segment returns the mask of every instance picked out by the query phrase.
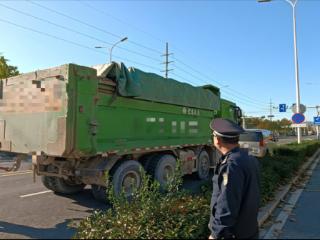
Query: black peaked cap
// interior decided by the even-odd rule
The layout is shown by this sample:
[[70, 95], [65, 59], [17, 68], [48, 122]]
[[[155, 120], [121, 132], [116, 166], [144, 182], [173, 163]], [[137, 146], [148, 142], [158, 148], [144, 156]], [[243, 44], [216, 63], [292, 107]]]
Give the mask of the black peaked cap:
[[210, 124], [210, 127], [216, 135], [223, 137], [227, 137], [231, 138], [239, 136], [240, 134], [244, 132], [244, 130], [242, 127], [235, 123], [227, 119], [219, 118], [215, 119], [213, 119]]

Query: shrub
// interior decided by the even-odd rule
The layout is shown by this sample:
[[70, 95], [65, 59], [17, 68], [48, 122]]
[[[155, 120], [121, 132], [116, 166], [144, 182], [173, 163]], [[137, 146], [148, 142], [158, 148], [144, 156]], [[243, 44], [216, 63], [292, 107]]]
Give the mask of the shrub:
[[274, 156], [267, 156], [261, 159], [260, 158], [261, 168], [261, 205], [263, 205], [268, 201], [272, 199], [274, 195], [274, 191], [281, 185], [286, 184], [298, 170], [301, 165], [320, 147], [320, 141], [305, 141], [300, 144], [294, 143], [289, 144], [282, 146], [277, 147], [273, 149]]
[[120, 239], [137, 238], [141, 239], [186, 238], [207, 238], [209, 234], [207, 225], [209, 220], [209, 202], [204, 196], [194, 196], [189, 194], [181, 189], [182, 177], [176, 174], [172, 181], [168, 184], [166, 193], [161, 192], [159, 183], [150, 180], [149, 176], [143, 174], [142, 186], [138, 191], [136, 190], [130, 200], [126, 199], [123, 194], [117, 197], [113, 193], [111, 185], [108, 192], [110, 204], [114, 207], [104, 212], [98, 211], [81, 222], [77, 230], [75, 238], [95, 238]]

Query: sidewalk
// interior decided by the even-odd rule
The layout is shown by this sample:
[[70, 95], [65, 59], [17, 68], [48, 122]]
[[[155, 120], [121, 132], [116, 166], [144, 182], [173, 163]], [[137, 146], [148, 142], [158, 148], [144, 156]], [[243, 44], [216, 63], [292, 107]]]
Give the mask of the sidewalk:
[[318, 163], [314, 170], [310, 179], [305, 188], [300, 196], [298, 201], [283, 228], [278, 238], [281, 239], [320, 239], [320, 163]]

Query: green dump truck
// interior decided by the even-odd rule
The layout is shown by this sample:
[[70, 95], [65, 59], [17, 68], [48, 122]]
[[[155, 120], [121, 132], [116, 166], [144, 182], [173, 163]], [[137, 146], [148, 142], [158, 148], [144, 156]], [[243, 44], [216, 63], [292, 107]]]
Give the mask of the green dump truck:
[[181, 160], [183, 174], [196, 174], [201, 179], [208, 179], [210, 167], [215, 165], [216, 153], [212, 145], [209, 123], [213, 117], [225, 117], [239, 122], [241, 111], [234, 103], [221, 99], [219, 89], [211, 85], [196, 87], [151, 73], [147, 73], [135, 68], [126, 68], [124, 64], [113, 63], [92, 67], [86, 67], [73, 64], [68, 64], [53, 68], [33, 72], [0, 80], [0, 151], [17, 153], [21, 156], [32, 155], [33, 174], [42, 176], [43, 183], [47, 188], [60, 193], [69, 194], [79, 192], [87, 185], [91, 185], [93, 194], [98, 199], [104, 199], [106, 183], [104, 173], [109, 171], [116, 193], [124, 189], [126, 194], [130, 194], [133, 187], [139, 187], [141, 180], [140, 170], [144, 169], [162, 184], [166, 183], [168, 176], [174, 172], [177, 158]]

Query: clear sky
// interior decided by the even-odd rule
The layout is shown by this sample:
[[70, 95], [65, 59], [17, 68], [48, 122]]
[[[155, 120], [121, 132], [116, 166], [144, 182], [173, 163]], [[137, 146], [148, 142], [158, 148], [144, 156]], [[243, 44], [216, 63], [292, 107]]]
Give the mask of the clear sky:
[[[0, 52], [23, 72], [28, 72], [69, 63], [91, 66], [109, 61], [108, 48], [123, 37], [128, 37], [128, 41], [123, 42], [113, 49], [113, 61], [123, 61], [127, 67], [133, 66], [145, 71], [162, 74], [165, 48], [165, 43], [169, 42], [170, 61], [175, 61], [169, 65], [173, 71], [168, 75], [177, 80], [190, 83], [197, 86], [209, 83], [221, 87], [222, 97], [235, 102], [250, 116], [269, 115], [270, 99], [276, 108], [281, 102], [291, 106], [296, 100], [294, 69], [292, 7], [284, 0], [275, 0], [269, 3], [258, 3], [254, 0], [243, 1], [239, 0], [181, 1], [5, 1], [1, 0], [0, 5]], [[308, 107], [319, 105], [320, 85], [320, 0], [297, 0], [297, 36], [299, 61], [301, 102]], [[279, 113], [277, 109], [272, 110], [277, 119], [285, 117], [290, 118], [292, 114], [291, 109], [286, 113]], [[307, 120], [312, 121], [316, 111], [310, 108], [306, 112]], [[105, 46], [107, 49], [95, 49], [94, 46]]]

